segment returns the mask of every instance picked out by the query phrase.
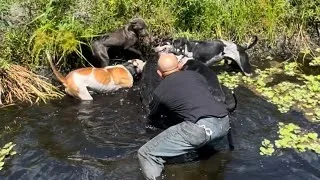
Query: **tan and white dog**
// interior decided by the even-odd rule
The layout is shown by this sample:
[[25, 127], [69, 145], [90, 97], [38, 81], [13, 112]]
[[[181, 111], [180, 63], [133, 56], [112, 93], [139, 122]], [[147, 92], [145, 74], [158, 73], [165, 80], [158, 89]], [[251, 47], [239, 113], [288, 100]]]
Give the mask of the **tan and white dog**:
[[132, 88], [134, 80], [134, 76], [141, 74], [145, 64], [142, 60], [136, 59], [130, 60], [124, 64], [104, 67], [105, 68], [96, 68], [92, 67], [82, 68], [72, 71], [65, 77], [56, 69], [52, 61], [50, 54], [47, 51], [47, 57], [51, 67], [55, 75], [58, 79], [65, 87], [65, 92], [70, 95], [74, 97], [79, 98], [82, 100], [93, 100], [87, 88], [91, 89], [98, 92], [109, 92], [117, 90], [121, 88]]

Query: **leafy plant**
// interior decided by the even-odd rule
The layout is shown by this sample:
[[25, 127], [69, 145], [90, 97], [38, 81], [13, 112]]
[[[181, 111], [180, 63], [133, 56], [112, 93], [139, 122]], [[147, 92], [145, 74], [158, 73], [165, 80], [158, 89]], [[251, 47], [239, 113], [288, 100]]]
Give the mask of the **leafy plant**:
[[9, 157], [7, 156], [12, 156], [16, 154], [16, 151], [13, 150], [13, 147], [16, 145], [11, 142], [10, 142], [6, 144], [5, 143], [4, 147], [1, 148], [0, 153], [0, 170], [2, 170], [5, 163], [5, 158]]
[[270, 141], [271, 140], [265, 139], [262, 141], [262, 146], [260, 148], [260, 155], [264, 155], [271, 156], [274, 152], [275, 151], [274, 146]]
[[[262, 71], [258, 69], [256, 71], [257, 77], [249, 77], [243, 76], [239, 74], [235, 75], [230, 75], [227, 73], [222, 73], [218, 76], [220, 81], [226, 86], [233, 89], [237, 87], [239, 83], [245, 84], [259, 94], [266, 98], [267, 101], [277, 105], [279, 111], [283, 113], [288, 112], [291, 108], [296, 107], [304, 111], [307, 115], [311, 116], [311, 120], [315, 121], [319, 121], [319, 116], [315, 112], [316, 108], [319, 107], [320, 97], [320, 75], [304, 75], [298, 68], [299, 66], [297, 62], [284, 62], [282, 66], [270, 68], [266, 69]], [[272, 86], [267, 86], [267, 83], [272, 82], [276, 74], [285, 74], [291, 76], [296, 76], [300, 80], [304, 82], [304, 84], [299, 84], [291, 82], [285, 81], [280, 82]]]
[[277, 148], [293, 148], [299, 151], [300, 152], [304, 152], [307, 150], [312, 150], [319, 154], [320, 154], [320, 139], [318, 139], [318, 134], [314, 132], [308, 132], [304, 130], [303, 130], [298, 126], [292, 123], [286, 124], [282, 123], [278, 123], [279, 129], [278, 133], [280, 139], [275, 141], [275, 144]]
[[298, 66], [298, 63], [296, 62], [289, 62], [291, 63], [285, 62], [284, 65], [284, 73], [287, 75], [292, 76], [296, 75], [298, 68], [297, 70]]
[[[312, 150], [318, 154], [320, 154], [320, 139], [318, 138], [318, 134], [314, 132], [309, 132], [292, 123], [287, 124], [280, 122], [278, 124], [279, 131], [278, 129], [278, 139], [274, 141], [275, 147], [279, 149], [290, 148], [292, 148], [299, 152], [304, 152], [308, 150]], [[260, 154], [269, 156], [276, 151], [275, 150], [273, 144], [268, 140], [264, 139], [262, 142], [262, 147], [260, 147]]]
[[[238, 42], [240, 44], [248, 39], [249, 34], [257, 34], [259, 38], [267, 40], [272, 46], [281, 35], [290, 36], [296, 35], [297, 39], [301, 39], [305, 42], [303, 34], [310, 29], [309, 26], [320, 19], [318, 2], [310, 0], [303, 1], [299, 0], [290, 1], [286, 0], [250, 0], [246, 1], [238, 0], [221, 0], [217, 1], [205, 0], [189, 0], [185, 1], [177, 0], [160, 0], [156, 1], [148, 0], [108, 0], [32, 0], [28, 1], [18, 0], [0, 0], [0, 9], [4, 16], [0, 20], [0, 66], [8, 68], [10, 64], [20, 65], [29, 68], [34, 72], [43, 66], [47, 66], [47, 61], [43, 59], [43, 50], [49, 50], [59, 58], [58, 63], [63, 70], [78, 65], [82, 65], [86, 59], [82, 56], [82, 46], [91, 44], [92, 39], [100, 34], [108, 33], [122, 26], [130, 19], [134, 17], [141, 17], [146, 20], [150, 33], [161, 38], [170, 36], [175, 37], [183, 36], [192, 39], [212, 39], [221, 38]], [[272, 95], [277, 96], [278, 94], [265, 87], [272, 77], [272, 71], [263, 71], [257, 79], [242, 78], [226, 79], [231, 88], [236, 88], [235, 84], [243, 81], [250, 86], [257, 86], [257, 91], [264, 92], [268, 97]], [[12, 19], [11, 9], [16, 6], [25, 9], [24, 19], [16, 23]], [[291, 63], [285, 73], [293, 75], [299, 73], [297, 67], [294, 72], [290, 70]], [[71, 62], [67, 57], [71, 54], [79, 55]], [[319, 60], [315, 57], [310, 65], [317, 65]], [[314, 54], [306, 48], [304, 54]], [[317, 85], [313, 87], [307, 85], [315, 91]], [[288, 102], [291, 98], [287, 98], [283, 103]], [[285, 107], [283, 111], [289, 108]]]
[[239, 84], [241, 79], [239, 78], [241, 75], [240, 73], [236, 75], [232, 76], [227, 73], [228, 72], [224, 72], [218, 75], [219, 81], [223, 82], [223, 84], [227, 87], [231, 89], [233, 89], [237, 87], [238, 87]]
[[[88, 36], [87, 32], [90, 32], [80, 22], [76, 20], [72, 17], [67, 14], [65, 18], [57, 22], [57, 17], [52, 14], [58, 12], [62, 11], [58, 7], [56, 10], [52, 0], [50, 1], [43, 13], [34, 19], [33, 23], [39, 21], [39, 24], [30, 38], [29, 43], [30, 48], [31, 46], [31, 54], [34, 60], [33, 64], [41, 64], [39, 59], [39, 55], [41, 55], [46, 49], [50, 50], [54, 54], [60, 55], [60, 60], [67, 57], [70, 54], [74, 52], [81, 58], [86, 59], [82, 56], [80, 45], [85, 43], [79, 40], [83, 36]], [[64, 66], [68, 66], [67, 65], [64, 61]]]
[[309, 65], [312, 66], [320, 66], [320, 56], [316, 56], [318, 57], [314, 57], [311, 61], [310, 63], [309, 61]]

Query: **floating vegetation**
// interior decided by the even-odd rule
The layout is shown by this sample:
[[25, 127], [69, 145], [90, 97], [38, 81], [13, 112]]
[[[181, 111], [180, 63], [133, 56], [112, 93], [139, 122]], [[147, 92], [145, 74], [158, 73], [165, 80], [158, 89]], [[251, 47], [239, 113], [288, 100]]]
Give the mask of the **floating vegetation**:
[[262, 146], [260, 148], [260, 155], [262, 155], [271, 156], [274, 152], [275, 151], [274, 146], [270, 141], [271, 140], [265, 139], [262, 141]]
[[269, 140], [265, 139], [262, 141], [262, 145], [260, 148], [260, 155], [264, 155], [271, 156], [275, 151], [275, 150], [274, 146], [279, 149], [282, 148], [292, 148], [299, 152], [304, 152], [308, 150], [312, 150], [318, 154], [320, 154], [320, 139], [318, 138], [318, 134], [314, 132], [309, 132], [292, 123], [286, 124], [285, 124], [281, 122], [278, 124], [279, 130], [278, 129], [279, 139], [274, 141], [274, 145], [273, 145]]
[[232, 76], [227, 73], [228, 72], [224, 72], [222, 73], [218, 76], [220, 81], [223, 82], [224, 85], [230, 89], [233, 89], [237, 87], [241, 80], [239, 77], [241, 75], [240, 73], [236, 75]]
[[[256, 71], [257, 77], [249, 77], [243, 76], [239, 74], [234, 75], [230, 75], [226, 73], [223, 73], [218, 76], [220, 81], [226, 86], [232, 89], [236, 88], [240, 83], [244, 84], [267, 99], [267, 101], [277, 105], [279, 111], [286, 114], [290, 109], [295, 108], [299, 109], [303, 111], [307, 117], [313, 121], [320, 121], [320, 110], [319, 112], [320, 104], [320, 75], [305, 75], [299, 71], [299, 64], [295, 62], [284, 62], [282, 66], [266, 69], [262, 71], [258, 69]], [[297, 81], [301, 81], [301, 83], [291, 82], [286, 80], [275, 84], [276, 85], [269, 86], [266, 84], [273, 82], [275, 76], [282, 74], [297, 77]]]
[[10, 142], [6, 144], [5, 143], [4, 147], [1, 148], [0, 153], [0, 170], [2, 170], [5, 163], [4, 160], [5, 162], [5, 158], [7, 158], [9, 156], [15, 155], [16, 153], [17, 152], [13, 150], [13, 147], [16, 145], [11, 142]]

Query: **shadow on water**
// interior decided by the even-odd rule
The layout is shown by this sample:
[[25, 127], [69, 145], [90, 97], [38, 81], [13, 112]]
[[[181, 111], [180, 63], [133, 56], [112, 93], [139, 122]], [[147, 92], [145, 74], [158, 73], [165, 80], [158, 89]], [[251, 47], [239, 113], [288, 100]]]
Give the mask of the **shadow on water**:
[[[95, 95], [93, 102], [81, 102], [68, 97], [48, 103], [25, 108], [9, 107], [0, 111], [1, 123], [0, 127], [11, 126], [11, 131], [3, 135], [1, 144], [10, 141], [16, 143], [16, 150], [18, 154], [13, 156], [6, 164], [0, 175], [0, 179], [69, 179], [142, 179], [139, 170], [139, 164], [137, 158], [137, 149], [156, 134], [146, 131], [144, 117], [139, 98], [139, 90], [136, 85], [135, 88], [106, 95]], [[239, 103], [238, 108], [232, 116], [232, 131], [235, 150], [229, 152], [225, 139], [221, 142], [215, 154], [203, 160], [180, 164], [170, 164], [165, 166], [165, 179], [186, 180], [201, 179], [205, 180], [220, 179], [309, 179], [320, 179], [320, 163], [319, 156], [311, 152], [302, 153], [298, 154], [292, 150], [285, 150], [278, 152], [276, 156], [266, 157], [258, 155], [261, 142], [264, 138], [272, 140], [276, 139], [277, 123], [280, 121], [296, 123], [305, 128], [319, 132], [320, 126], [309, 123], [298, 111], [285, 114], [278, 112], [275, 106], [258, 97], [246, 88], [240, 87], [236, 90]]]

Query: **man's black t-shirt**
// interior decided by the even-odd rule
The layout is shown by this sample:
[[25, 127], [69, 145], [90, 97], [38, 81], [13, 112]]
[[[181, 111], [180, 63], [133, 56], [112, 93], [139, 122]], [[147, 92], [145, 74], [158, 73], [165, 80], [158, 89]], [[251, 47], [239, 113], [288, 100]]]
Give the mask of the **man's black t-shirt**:
[[157, 117], [161, 114], [165, 112], [170, 111], [169, 113], [175, 115], [177, 118], [193, 122], [197, 122], [200, 118], [212, 116], [215, 117], [224, 117], [229, 114], [224, 103], [216, 101], [210, 92], [208, 83], [206, 79], [200, 74], [194, 71], [182, 71], [176, 72], [164, 78], [158, 86], [154, 91], [152, 102], [150, 104], [150, 110], [149, 119], [151, 120]]

